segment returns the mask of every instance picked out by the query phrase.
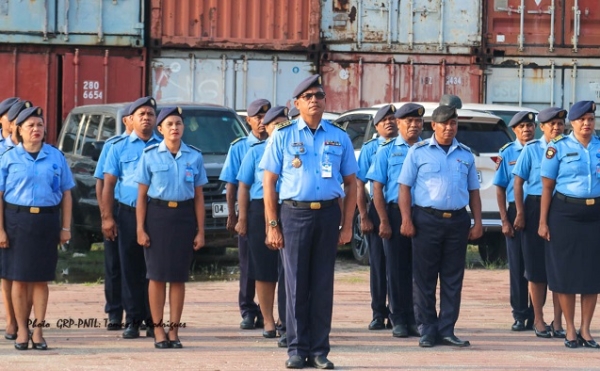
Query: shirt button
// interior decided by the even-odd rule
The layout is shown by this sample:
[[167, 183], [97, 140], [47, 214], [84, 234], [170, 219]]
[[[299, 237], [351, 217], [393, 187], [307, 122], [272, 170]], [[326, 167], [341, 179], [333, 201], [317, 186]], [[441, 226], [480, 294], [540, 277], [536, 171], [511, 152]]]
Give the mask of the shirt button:
[[319, 190], [320, 189], [317, 185], [316, 189]]
[[316, 170], [316, 174], [320, 173], [318, 172], [320, 171]]

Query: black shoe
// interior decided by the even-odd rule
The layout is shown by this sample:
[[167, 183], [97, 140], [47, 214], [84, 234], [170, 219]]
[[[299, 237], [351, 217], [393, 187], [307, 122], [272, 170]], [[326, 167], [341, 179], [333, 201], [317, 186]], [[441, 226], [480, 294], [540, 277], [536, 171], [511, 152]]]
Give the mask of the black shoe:
[[408, 325], [408, 335], [414, 337], [421, 337], [420, 332], [417, 325], [415, 324], [412, 324]]
[[305, 365], [305, 361], [303, 357], [296, 355], [294, 355], [289, 357], [289, 358], [285, 363], [285, 367], [289, 369], [302, 369]]
[[47, 350], [48, 348], [46, 341], [42, 337], [42, 342], [38, 343], [35, 343], [32, 338], [31, 340], [32, 346], [32, 349], [39, 350]]
[[154, 338], [155, 336], [155, 331], [154, 327], [148, 326], [146, 330], [146, 337], [149, 337]]
[[16, 350], [27, 350], [29, 346], [29, 340], [28, 338], [27, 342], [21, 343], [17, 343], [15, 340], [14, 346]]
[[154, 347], [157, 349], [166, 349], [170, 348], [170, 342], [167, 340], [163, 340], [165, 341], [155, 342], [154, 343]]
[[528, 319], [527, 319], [525, 323], [525, 330], [533, 330], [534, 326], [534, 319], [532, 318]]
[[148, 327], [146, 323], [143, 323], [139, 325], [139, 329], [143, 331], [143, 330], [147, 330]]
[[281, 348], [287, 348], [287, 338], [286, 333], [282, 333], [281, 336], [281, 337], [278, 341], [277, 345]]
[[537, 337], [546, 338], [551, 338], [552, 336], [550, 331], [548, 331], [548, 325], [547, 327], [544, 323], [544, 330], [542, 331], [538, 331], [538, 329], [534, 326], [533, 328], [534, 332]]
[[17, 338], [17, 333], [11, 334], [7, 333], [6, 332], [4, 336], [6, 340], [16, 340]]
[[245, 330], [254, 329], [255, 327], [255, 317], [251, 315], [246, 315], [243, 319], [240, 324], [240, 328]]
[[170, 346], [172, 348], [180, 349], [183, 348], [181, 341], [178, 339], [176, 340], [169, 340]]
[[419, 346], [422, 347], [433, 347], [435, 344], [435, 338], [434, 336], [429, 334], [424, 334], [426, 335], [421, 336], [419, 340]]
[[516, 320], [512, 326], [511, 329], [513, 331], [525, 331], [526, 329], [525, 322], [521, 320]]
[[584, 339], [580, 333], [578, 333], [578, 337], [579, 345], [580, 345], [587, 348], [593, 348], [597, 349], [600, 348], [600, 344], [599, 344], [594, 340], [588, 340]]
[[408, 329], [406, 325], [404, 324], [393, 325], [392, 333], [393, 337], [405, 338], [408, 337]]
[[122, 335], [123, 339], [132, 339], [139, 338], [140, 334], [140, 327], [132, 324], [129, 324], [124, 331]]
[[108, 324], [107, 325], [107, 330], [110, 331], [116, 331], [122, 329], [122, 325], [121, 321], [117, 320], [109, 320]]
[[564, 343], [565, 347], [573, 349], [578, 347], [578, 340], [569, 340], [565, 337]]
[[308, 362], [309, 365], [315, 368], [322, 369], [334, 369], [334, 364], [330, 361], [328, 360], [326, 356], [320, 355], [312, 357], [309, 357]]
[[390, 319], [388, 317], [387, 322], [385, 328], [388, 329], [392, 329], [393, 327], [393, 325]]
[[565, 330], [555, 330], [554, 326], [554, 322], [552, 320], [550, 327], [550, 331], [553, 337], [558, 338], [566, 338], [566, 334]]
[[379, 318], [376, 318], [372, 320], [368, 326], [368, 329], [371, 330], [382, 330], [386, 327], [383, 319]]
[[262, 316], [256, 317], [255, 328], [264, 328], [264, 320]]
[[272, 330], [268, 331], [267, 330], [263, 330], [262, 335], [263, 337], [268, 338], [275, 338], [276, 336], [276, 330]]
[[441, 344], [443, 345], [461, 347], [466, 347], [470, 346], [470, 342], [466, 340], [462, 340], [457, 337], [454, 335], [450, 336], [444, 337], [441, 340]]

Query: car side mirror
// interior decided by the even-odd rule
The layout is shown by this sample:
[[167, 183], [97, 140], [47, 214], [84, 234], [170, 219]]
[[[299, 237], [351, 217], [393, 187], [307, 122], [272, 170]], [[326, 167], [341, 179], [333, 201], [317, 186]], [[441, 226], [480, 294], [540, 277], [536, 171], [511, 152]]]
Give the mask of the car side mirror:
[[83, 156], [91, 157], [93, 161], [98, 161], [99, 158], [102, 150], [105, 143], [105, 141], [94, 141], [92, 142], [86, 143], [83, 148], [82, 153]]

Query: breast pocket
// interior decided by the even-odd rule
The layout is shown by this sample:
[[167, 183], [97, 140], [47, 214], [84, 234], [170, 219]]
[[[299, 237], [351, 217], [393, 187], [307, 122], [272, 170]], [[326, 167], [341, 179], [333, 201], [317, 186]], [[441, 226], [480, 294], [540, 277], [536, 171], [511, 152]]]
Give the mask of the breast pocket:
[[161, 187], [167, 184], [169, 180], [168, 172], [169, 166], [166, 164], [153, 164], [150, 166], [151, 178], [151, 182]]
[[59, 192], [60, 190], [60, 183], [61, 179], [62, 171], [61, 167], [57, 164], [53, 164], [52, 167], [47, 169], [46, 172], [46, 180], [47, 182], [50, 186], [53, 192]]
[[330, 146], [325, 146], [323, 151], [322, 162], [330, 162], [332, 166], [332, 170], [333, 174], [339, 174], [341, 167], [342, 156], [343, 152], [343, 148], [340, 146], [332, 146], [328, 145]]
[[292, 146], [288, 146], [284, 152], [283, 161], [283, 168], [290, 169], [293, 171], [302, 171], [306, 165], [307, 161], [307, 157], [306, 155], [309, 150], [305, 147]]
[[125, 175], [126, 174], [132, 174], [135, 170], [135, 168], [138, 162], [139, 156], [136, 154], [127, 154], [123, 156], [122, 156], [120, 160], [121, 168], [121, 174]]
[[436, 163], [426, 163], [422, 165], [419, 170], [423, 172], [424, 173], [439, 173], [441, 169], [441, 168], [440, 164]]
[[566, 156], [562, 159], [562, 161], [569, 170], [574, 172], [583, 171], [587, 171], [586, 166], [586, 165], [581, 159], [580, 154], [576, 154], [578, 155]]
[[26, 172], [26, 168], [24, 165], [20, 164], [15, 164], [8, 167], [8, 173], [6, 181], [7, 184], [12, 184], [26, 177], [27, 173]]

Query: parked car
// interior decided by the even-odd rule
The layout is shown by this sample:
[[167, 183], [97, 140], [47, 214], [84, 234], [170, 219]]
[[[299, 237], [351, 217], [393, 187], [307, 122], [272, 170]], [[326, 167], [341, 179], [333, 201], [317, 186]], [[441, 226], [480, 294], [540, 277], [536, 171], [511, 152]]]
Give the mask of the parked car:
[[[521, 111], [527, 111], [534, 112], [536, 115], [540, 112], [536, 109], [527, 107], [496, 104], [470, 103], [464, 103], [461, 109], [466, 109], [480, 112], [484, 112], [492, 114], [497, 116], [503, 119], [508, 126], [514, 115]], [[535, 133], [535, 138], [540, 138], [543, 134], [540, 128], [538, 122]], [[511, 138], [516, 139], [515, 133], [511, 130], [510, 131]]]
[[[72, 191], [73, 203], [72, 237], [69, 246], [73, 250], [88, 251], [92, 242], [102, 241], [101, 222], [95, 187], [96, 180], [93, 176], [97, 161], [105, 140], [124, 131], [122, 123], [126, 103], [121, 104], [91, 105], [76, 107], [68, 114], [58, 139], [58, 147], [64, 154], [71, 169], [76, 185]], [[224, 183], [220, 182], [218, 178], [226, 157], [231, 141], [247, 135], [246, 127], [233, 110], [222, 106], [209, 104], [192, 104], [176, 103], [183, 108], [185, 130], [183, 136], [183, 141], [199, 148], [202, 152], [209, 183], [203, 186], [206, 212], [205, 227], [207, 247], [221, 248], [238, 245], [226, 228], [226, 213], [221, 212], [226, 204]], [[164, 106], [158, 105], [158, 111]]]
[[[481, 258], [487, 261], [506, 260], [505, 241], [501, 231], [501, 223], [496, 198], [496, 190], [492, 183], [495, 172], [495, 164], [499, 149], [508, 142], [512, 141], [509, 129], [502, 118], [488, 113], [458, 109], [459, 123], [457, 139], [471, 148], [475, 155], [478, 178], [481, 185], [482, 212], [484, 235], [478, 242]], [[373, 107], [356, 109], [343, 113], [335, 122], [346, 128], [354, 146], [357, 157], [364, 142], [376, 136], [376, 132], [371, 120], [381, 104]], [[352, 251], [356, 260], [362, 264], [368, 264], [368, 247], [367, 240], [363, 238], [360, 228], [358, 212], [356, 212], [353, 225]], [[425, 107], [424, 123], [422, 139], [430, 138], [433, 133], [431, 126], [431, 114], [438, 104], [426, 102], [421, 104]], [[397, 108], [401, 107], [404, 103], [393, 103]], [[370, 198], [366, 188], [367, 198]]]
[[[336, 120], [340, 115], [338, 113], [330, 112], [324, 112], [323, 117], [323, 119], [327, 120], [332, 121]], [[239, 110], [235, 112], [240, 116], [241, 119], [245, 121], [247, 114], [246, 110]]]

